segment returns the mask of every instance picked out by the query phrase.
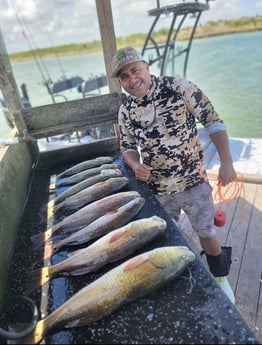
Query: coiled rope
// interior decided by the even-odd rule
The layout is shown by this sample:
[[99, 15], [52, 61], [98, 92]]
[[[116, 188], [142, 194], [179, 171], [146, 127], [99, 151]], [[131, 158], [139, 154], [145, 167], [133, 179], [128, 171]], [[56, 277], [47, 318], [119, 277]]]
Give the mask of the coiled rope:
[[214, 159], [220, 161], [220, 158], [216, 156], [205, 156], [198, 162], [196, 167], [199, 173], [205, 180], [210, 181], [218, 181], [217, 185], [212, 189], [215, 189], [213, 195], [214, 202], [217, 203], [217, 212], [221, 212], [223, 202], [224, 203], [228, 203], [232, 202], [238, 198], [242, 195], [242, 207], [240, 215], [240, 219], [239, 224], [244, 218], [246, 205], [245, 190], [244, 181], [244, 177], [242, 173], [236, 172], [236, 176], [233, 181], [225, 186], [222, 185], [222, 181], [219, 179], [210, 179], [205, 173], [205, 166], [204, 161], [208, 159]]

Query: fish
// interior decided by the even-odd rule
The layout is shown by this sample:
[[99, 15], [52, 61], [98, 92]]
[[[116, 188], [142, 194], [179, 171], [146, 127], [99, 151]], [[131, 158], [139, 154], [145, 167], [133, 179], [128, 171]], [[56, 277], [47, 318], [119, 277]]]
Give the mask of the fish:
[[71, 210], [75, 210], [80, 208], [92, 202], [102, 198], [119, 190], [126, 186], [129, 182], [129, 178], [121, 176], [123, 177], [113, 177], [101, 182], [98, 182], [69, 197], [62, 202], [54, 206], [54, 213], [63, 208], [66, 208]]
[[117, 209], [108, 212], [91, 223], [85, 227], [77, 231], [57, 242], [50, 244], [46, 244], [44, 248], [44, 253], [39, 253], [41, 254], [38, 258], [39, 261], [45, 260], [55, 253], [61, 248], [65, 246], [74, 246], [82, 244], [88, 242], [93, 239], [95, 239], [117, 228], [126, 224], [141, 210], [145, 202], [145, 198], [139, 197], [128, 202], [122, 206]]
[[44, 318], [38, 321], [34, 330], [29, 335], [19, 339], [19, 344], [38, 344], [47, 334], [56, 330], [87, 326], [106, 317], [124, 305], [141, 298], [164, 286], [166, 283], [171, 281], [181, 275], [184, 271], [195, 259], [195, 255], [187, 246], [165, 246], [154, 248], [154, 249], [132, 257], [108, 271], [95, 280], [81, 289], [59, 307]]
[[122, 176], [122, 173], [120, 169], [103, 169], [99, 174], [95, 175], [92, 176], [78, 183], [73, 185], [58, 195], [48, 203], [48, 209], [53, 209], [54, 205], [59, 203], [63, 201], [67, 198], [94, 184], [98, 182], [102, 182], [111, 177], [118, 177]]
[[62, 186], [70, 185], [75, 184], [91, 176], [93, 176], [100, 173], [102, 170], [109, 169], [121, 169], [121, 166], [118, 164], [103, 164], [101, 166], [85, 170], [82, 171], [71, 176], [63, 178], [63, 179], [56, 181], [55, 187], [58, 188]]
[[69, 168], [58, 174], [57, 173], [57, 178], [60, 178], [66, 176], [75, 174], [87, 169], [93, 168], [99, 166], [103, 164], [107, 164], [112, 163], [113, 159], [114, 158], [109, 156], [106, 156], [102, 157], [97, 157], [97, 158], [84, 161], [75, 165], [70, 168]]
[[42, 246], [44, 242], [48, 241], [50, 239], [54, 236], [63, 232], [65, 235], [73, 232], [79, 230], [107, 212], [110, 211], [115, 210], [129, 201], [140, 196], [140, 194], [136, 191], [128, 191], [124, 192], [119, 192], [105, 197], [99, 200], [93, 202], [84, 207], [70, 215], [66, 217], [61, 221], [52, 227], [41, 233], [31, 236], [30, 238], [35, 247]]
[[151, 217], [139, 219], [128, 223], [128, 224], [118, 228], [101, 237], [90, 245], [82, 249], [76, 250], [70, 253], [68, 258], [57, 264], [40, 268], [29, 273], [29, 277], [30, 287], [27, 291], [27, 295], [31, 293], [36, 289], [45, 284], [50, 280], [58, 276], [77, 276], [96, 271], [108, 264], [113, 262], [118, 261], [134, 252], [138, 249], [149, 243], [159, 235], [164, 233], [167, 226], [166, 221], [160, 217], [155, 215]]

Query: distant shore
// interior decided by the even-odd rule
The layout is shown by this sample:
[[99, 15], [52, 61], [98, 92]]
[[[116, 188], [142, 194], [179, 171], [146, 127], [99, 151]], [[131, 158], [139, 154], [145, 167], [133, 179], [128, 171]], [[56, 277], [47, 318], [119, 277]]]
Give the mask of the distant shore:
[[[256, 16], [254, 17], [243, 17], [239, 19], [231, 20], [220, 20], [216, 22], [210, 21], [203, 25], [199, 25], [196, 30], [194, 35], [194, 39], [204, 38], [232, 34], [258, 31], [262, 31], [262, 16]], [[37, 49], [33, 51], [26, 51], [17, 53], [9, 54], [10, 61], [15, 62], [26, 61], [36, 59], [53, 58], [59, 56], [68, 56], [92, 53], [101, 52], [102, 50], [102, 42], [97, 40], [96, 41], [78, 44], [71, 44], [53, 47]], [[142, 47], [148, 34], [144, 33], [135, 33], [137, 34], [132, 34], [123, 38], [116, 38], [117, 47], [118, 49], [129, 44], [135, 47]], [[192, 29], [191, 27], [181, 29], [177, 38], [177, 41], [185, 41], [189, 39]], [[159, 43], [165, 43], [167, 35], [168, 29], [161, 29], [160, 31], [155, 33], [155, 40]]]

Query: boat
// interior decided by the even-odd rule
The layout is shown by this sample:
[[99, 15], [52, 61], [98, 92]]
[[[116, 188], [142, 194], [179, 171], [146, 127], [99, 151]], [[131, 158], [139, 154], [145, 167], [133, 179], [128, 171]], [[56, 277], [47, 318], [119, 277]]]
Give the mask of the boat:
[[[145, 183], [137, 181], [131, 171], [121, 160], [117, 127], [113, 136], [61, 147], [47, 151], [39, 149], [38, 140], [81, 130], [87, 130], [107, 125], [116, 126], [119, 107], [123, 101], [124, 95], [115, 81], [108, 77], [109, 91], [108, 93], [65, 102], [60, 102], [38, 107], [23, 107], [15, 80], [9, 68], [8, 56], [2, 40], [0, 47], [0, 86], [12, 120], [15, 125], [12, 137], [4, 142], [0, 150], [0, 276], [0, 308], [2, 313], [0, 319], [0, 328], [3, 329], [5, 310], [12, 299], [16, 307], [13, 317], [21, 315], [33, 327], [38, 316], [34, 309], [39, 310], [40, 317], [46, 315], [63, 303], [83, 287], [106, 272], [108, 267], [95, 273], [74, 279], [60, 278], [39, 290], [28, 298], [24, 296], [24, 289], [33, 254], [30, 237], [48, 227], [47, 204], [55, 195], [51, 185], [58, 175], [67, 168], [84, 161], [101, 156], [111, 155], [129, 181], [126, 190], [137, 190], [145, 200], [145, 205], [137, 217], [138, 219], [156, 214], [167, 221], [166, 233], [142, 249], [143, 251], [162, 246], [180, 245], [190, 246], [176, 225], [159, 204]], [[56, 344], [107, 343], [164, 343], [253, 344], [260, 343], [237, 309], [218, 286], [201, 260], [196, 258], [188, 270], [166, 286], [149, 295], [127, 304], [101, 320], [89, 326], [57, 331], [47, 335], [45, 339], [47, 343]], [[115, 50], [115, 46], [110, 46], [114, 39], [110, 2], [106, 0], [97, 2], [98, 15], [108, 76], [110, 76], [110, 57]], [[53, 262], [57, 262], [66, 255], [66, 251], [53, 256]], [[8, 343], [9, 328], [6, 329], [7, 337], [3, 339], [3, 343]], [[161, 10], [158, 0], [156, 9]]]

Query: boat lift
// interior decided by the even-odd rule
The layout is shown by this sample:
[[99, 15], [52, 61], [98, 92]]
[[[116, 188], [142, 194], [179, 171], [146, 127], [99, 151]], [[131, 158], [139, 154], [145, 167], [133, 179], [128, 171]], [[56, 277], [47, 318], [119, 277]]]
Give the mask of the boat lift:
[[[160, 0], [157, 0], [157, 7], [148, 11], [149, 16], [154, 16], [155, 18], [146, 39], [141, 53], [144, 57], [146, 52], [150, 51], [153, 52], [149, 54], [147, 60], [150, 66], [151, 64], [158, 63], [160, 75], [167, 75], [167, 68], [171, 68], [168, 73], [174, 76], [177, 72], [175, 68], [176, 62], [176, 58], [183, 54], [184, 60], [182, 77], [186, 77], [187, 65], [191, 46], [198, 23], [202, 12], [209, 9], [209, 0], [205, 0], [201, 2], [197, 0], [193, 2], [185, 2], [185, 1], [171, 5], [160, 7]], [[160, 19], [163, 15], [168, 16], [173, 15], [166, 39], [165, 43], [157, 43], [154, 37], [154, 30]], [[176, 47], [176, 41], [182, 27], [188, 17], [194, 21], [193, 27], [190, 27], [190, 36], [184, 48]]]

